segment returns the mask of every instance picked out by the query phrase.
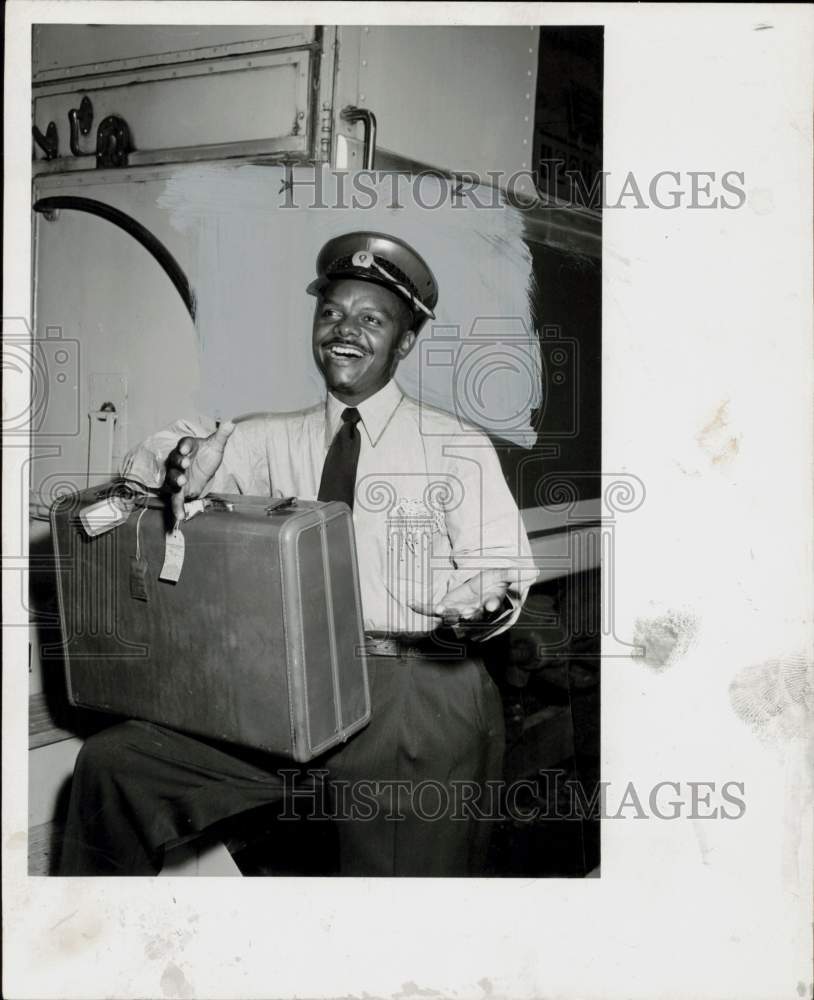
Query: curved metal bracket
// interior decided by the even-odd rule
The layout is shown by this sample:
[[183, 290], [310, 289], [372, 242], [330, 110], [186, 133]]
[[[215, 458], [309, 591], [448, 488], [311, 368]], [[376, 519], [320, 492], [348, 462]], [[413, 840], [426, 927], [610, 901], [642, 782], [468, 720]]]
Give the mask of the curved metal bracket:
[[183, 270], [167, 248], [157, 237], [136, 220], [110, 205], [91, 199], [72, 196], [55, 196], [41, 199], [34, 203], [33, 210], [44, 215], [47, 219], [57, 219], [57, 210], [64, 209], [80, 211], [102, 218], [128, 233], [148, 251], [160, 265], [172, 282], [182, 299], [192, 320], [195, 321], [196, 307], [195, 295]]
[[32, 134], [35, 141], [42, 151], [46, 160], [52, 160], [58, 156], [58, 138], [57, 127], [54, 121], [50, 121], [44, 135], [35, 123], [32, 127]]
[[363, 167], [368, 170], [373, 170], [375, 157], [377, 125], [375, 114], [368, 109], [364, 109], [349, 105], [340, 112], [342, 119], [351, 123], [362, 122], [364, 126], [364, 138]]
[[72, 155], [76, 156], [93, 155], [82, 150], [79, 144], [79, 134], [88, 135], [93, 121], [93, 107], [89, 97], [83, 96], [79, 109], [70, 109], [68, 114], [70, 133], [69, 142]]

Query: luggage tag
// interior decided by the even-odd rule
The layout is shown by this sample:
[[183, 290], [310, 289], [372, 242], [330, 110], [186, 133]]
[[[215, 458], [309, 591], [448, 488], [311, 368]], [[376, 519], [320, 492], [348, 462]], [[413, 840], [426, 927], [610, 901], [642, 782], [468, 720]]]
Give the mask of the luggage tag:
[[86, 533], [91, 537], [96, 537], [122, 525], [128, 520], [132, 509], [132, 504], [115, 496], [109, 496], [96, 503], [83, 509], [80, 513], [80, 521]]
[[[180, 577], [183, 565], [185, 552], [185, 540], [180, 527], [182, 521], [178, 520], [171, 531], [165, 535], [165, 555], [159, 579], [169, 582], [177, 583]], [[184, 504], [184, 521], [188, 520], [207, 509], [209, 502], [205, 499], [197, 499]]]
[[163, 565], [158, 578], [168, 582], [177, 583], [180, 577], [184, 559], [185, 549], [185, 542], [183, 534], [180, 528], [181, 520], [175, 522], [174, 529], [165, 535], [165, 552]]
[[149, 493], [154, 492], [136, 480], [121, 479], [97, 492], [96, 497], [98, 502], [83, 509], [79, 514], [80, 522], [86, 533], [91, 537], [96, 537], [126, 523], [135, 508], [137, 500]]
[[130, 569], [130, 593], [132, 598], [146, 602], [150, 601], [147, 589], [147, 579], [148, 563], [142, 558], [132, 557]]
[[144, 507], [139, 515], [136, 524], [136, 551], [130, 562], [130, 576], [129, 580], [130, 594], [133, 599], [149, 602], [149, 597], [147, 586], [148, 562], [142, 555], [140, 547], [140, 529], [141, 519], [148, 508]]

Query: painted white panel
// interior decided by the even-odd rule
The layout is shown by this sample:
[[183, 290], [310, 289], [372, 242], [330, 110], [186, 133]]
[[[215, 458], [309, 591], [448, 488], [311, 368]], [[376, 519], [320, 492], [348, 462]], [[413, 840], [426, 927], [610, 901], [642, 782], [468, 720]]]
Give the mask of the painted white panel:
[[96, 130], [101, 121], [111, 113], [125, 118], [136, 150], [151, 150], [282, 137], [307, 132], [308, 53], [299, 52], [200, 64], [140, 72], [136, 83], [130, 74], [81, 81], [76, 90], [64, 91], [65, 84], [48, 88], [46, 94], [35, 92], [34, 119], [43, 132], [51, 120], [57, 123], [60, 156], [70, 157], [68, 115], [86, 93], [93, 103], [94, 118], [89, 136], [80, 138], [81, 149], [94, 154]]
[[[394, 203], [389, 179], [380, 180], [377, 190], [372, 176], [321, 172], [321, 191], [315, 192], [313, 170], [302, 167], [287, 175], [281, 166], [210, 166], [175, 170], [160, 200], [178, 231], [198, 233], [197, 275], [202, 388], [201, 398], [208, 413], [225, 417], [257, 410], [287, 411], [309, 405], [322, 398], [324, 388], [311, 356], [311, 327], [315, 301], [305, 290], [315, 276], [314, 263], [320, 247], [335, 234], [361, 229], [389, 233], [409, 241], [426, 259], [437, 278], [441, 292], [434, 322], [427, 322], [416, 348], [400, 366], [397, 379], [408, 394], [480, 424], [510, 439], [528, 444], [529, 410], [539, 404], [539, 346], [529, 315], [530, 253], [521, 239], [523, 220], [515, 209], [454, 207], [435, 178], [423, 178], [418, 196], [407, 178]], [[367, 192], [353, 189], [364, 180]]]
[[34, 67], [34, 79], [53, 78], [63, 70], [74, 73], [97, 72], [110, 68], [109, 63], [123, 63], [119, 68], [168, 60], [202, 58], [255, 48], [258, 42], [263, 49], [281, 48], [310, 43], [314, 36], [314, 26], [186, 26], [84, 25], [44, 24], [34, 26], [32, 54]]
[[[530, 168], [537, 65], [539, 28], [526, 26], [410, 26], [386, 27], [373, 25], [360, 30], [357, 104], [375, 112], [378, 125], [378, 145], [401, 155], [457, 171], [518, 171]], [[353, 58], [353, 47], [346, 28], [347, 58]]]
[[[36, 334], [40, 342], [59, 331], [59, 349], [70, 355], [67, 365], [57, 366], [53, 349], [41, 355], [48, 360], [42, 375], [46, 382], [42, 418], [45, 431], [34, 434], [35, 452], [47, 456], [33, 459], [32, 488], [43, 491], [47, 500], [61, 482], [84, 486], [88, 460], [92, 375], [119, 372], [128, 379], [127, 420], [116, 432], [113, 463], [131, 445], [180, 412], [196, 412], [195, 393], [199, 384], [199, 353], [194, 326], [175, 288], [151, 255], [130, 236], [102, 219], [64, 209], [54, 223], [36, 215]], [[188, 234], [180, 234], [169, 226], [166, 214], [155, 204], [165, 182], [146, 178], [137, 182], [104, 183], [92, 176], [36, 184], [37, 196], [64, 194], [78, 195], [106, 202], [131, 215], [157, 235], [186, 270], [194, 259], [194, 244]], [[78, 396], [59, 392], [60, 366], [69, 369], [78, 386]], [[101, 476], [112, 469], [92, 469]]]

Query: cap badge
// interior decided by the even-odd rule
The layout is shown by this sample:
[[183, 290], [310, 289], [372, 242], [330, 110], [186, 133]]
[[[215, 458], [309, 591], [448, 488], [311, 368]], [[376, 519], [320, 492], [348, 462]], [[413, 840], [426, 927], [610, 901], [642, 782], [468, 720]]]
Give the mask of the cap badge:
[[358, 251], [352, 255], [352, 264], [355, 266], [369, 269], [374, 262], [373, 254], [367, 251]]

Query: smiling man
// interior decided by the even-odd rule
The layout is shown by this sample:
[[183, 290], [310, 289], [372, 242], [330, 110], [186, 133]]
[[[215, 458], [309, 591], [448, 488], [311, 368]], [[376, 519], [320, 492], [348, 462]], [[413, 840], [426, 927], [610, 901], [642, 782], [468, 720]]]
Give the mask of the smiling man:
[[323, 374], [329, 391], [348, 406], [355, 406], [380, 390], [390, 381], [400, 360], [410, 351], [415, 340], [412, 317], [405, 302], [391, 292], [376, 285], [356, 279], [345, 279], [333, 282], [318, 304], [314, 324], [314, 354], [316, 362]]
[[[405, 397], [392, 377], [435, 307], [439, 295], [434, 276], [421, 256], [403, 241], [382, 234], [358, 232], [332, 238], [317, 256], [317, 278], [307, 290], [316, 297], [312, 353], [327, 387], [326, 403], [296, 413], [263, 415], [204, 429], [180, 422], [136, 448], [126, 460], [123, 474], [151, 486], [164, 484], [179, 515], [185, 498], [213, 491], [345, 501], [353, 511], [372, 700], [372, 722], [346, 744], [311, 763], [309, 771], [320, 770], [335, 800], [364, 785], [367, 808], [364, 820], [336, 809], [342, 875], [464, 875], [482, 872], [491, 823], [477, 819], [479, 790], [500, 778], [504, 739], [500, 697], [472, 641], [510, 627], [536, 574], [520, 517], [488, 437], [450, 415]], [[61, 870], [63, 874], [146, 874], [159, 870], [164, 850], [228, 816], [283, 799], [291, 790], [291, 763], [245, 753], [143, 722], [129, 721], [88, 739], [76, 764]]]

